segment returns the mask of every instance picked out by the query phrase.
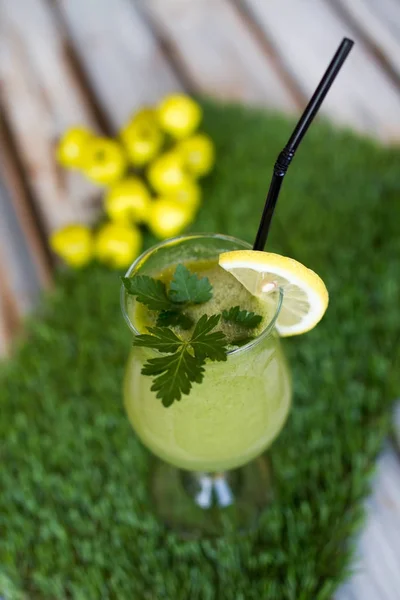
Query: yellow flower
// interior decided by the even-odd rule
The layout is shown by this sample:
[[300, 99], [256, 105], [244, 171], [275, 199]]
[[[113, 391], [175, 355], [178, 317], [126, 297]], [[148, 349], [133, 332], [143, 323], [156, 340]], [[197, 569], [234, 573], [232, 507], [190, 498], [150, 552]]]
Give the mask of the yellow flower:
[[148, 224], [150, 229], [158, 238], [163, 239], [176, 236], [184, 230], [192, 221], [194, 217], [194, 211], [178, 201], [167, 197], [162, 197], [153, 202], [149, 222]]
[[54, 232], [50, 237], [50, 246], [54, 252], [58, 255], [69, 265], [76, 268], [82, 267], [89, 263], [93, 255], [93, 240], [92, 233], [88, 227], [80, 224], [72, 224], [64, 227]]
[[174, 137], [180, 139], [190, 135], [197, 129], [202, 117], [202, 111], [200, 105], [187, 95], [181, 94], [172, 94], [167, 96], [162, 100], [157, 109], [159, 121], [162, 129]]
[[183, 156], [184, 166], [194, 177], [200, 177], [209, 173], [213, 168], [215, 161], [215, 152], [214, 145], [210, 137], [203, 133], [199, 133], [184, 140], [183, 140], [177, 145], [176, 150]]
[[131, 221], [140, 223], [146, 221], [149, 213], [151, 200], [150, 194], [145, 184], [137, 177], [133, 176], [129, 176], [113, 184], [107, 191], [105, 197], [105, 209], [107, 214], [111, 220], [116, 221], [131, 222]]
[[163, 143], [164, 137], [163, 133], [160, 128], [155, 110], [150, 108], [143, 108], [121, 129], [120, 135], [131, 163], [135, 166], [141, 167], [153, 160], [158, 153]]
[[161, 155], [152, 163], [150, 165], [147, 171], [148, 180], [155, 191], [161, 194], [171, 193], [175, 191], [187, 182], [188, 176], [183, 166], [183, 159], [178, 152], [170, 151]]
[[197, 182], [190, 178], [187, 178], [175, 191], [170, 193], [166, 196], [170, 199], [180, 203], [186, 208], [194, 213], [197, 212], [201, 202], [201, 189]]
[[142, 235], [138, 228], [120, 223], [107, 223], [101, 227], [97, 233], [95, 240], [95, 256], [100, 262], [117, 269], [127, 268], [135, 259], [139, 255], [142, 244]]
[[127, 166], [127, 159], [122, 147], [119, 143], [114, 140], [106, 138], [94, 138], [87, 143], [84, 159], [82, 165], [82, 170], [89, 179], [98, 184], [103, 185], [109, 185], [120, 179], [123, 175]]
[[72, 127], [67, 129], [59, 140], [56, 151], [57, 160], [64, 168], [80, 168], [84, 159], [88, 142], [94, 138], [92, 132], [83, 127]]

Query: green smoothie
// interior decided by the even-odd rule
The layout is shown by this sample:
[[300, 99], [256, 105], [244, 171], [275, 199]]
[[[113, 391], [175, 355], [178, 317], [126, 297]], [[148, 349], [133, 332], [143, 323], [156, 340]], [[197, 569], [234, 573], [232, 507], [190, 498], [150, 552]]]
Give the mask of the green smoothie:
[[[276, 333], [263, 334], [273, 316], [269, 314], [270, 308], [248, 292], [233, 276], [218, 266], [217, 258], [205, 260], [190, 260], [183, 263], [200, 277], [207, 276], [213, 287], [213, 298], [205, 304], [191, 306], [186, 312], [196, 322], [203, 314], [212, 315], [238, 305], [243, 309], [262, 315], [263, 319], [257, 330], [252, 330], [253, 341], [239, 348], [232, 345], [226, 362], [210, 362], [206, 364], [204, 380], [201, 384], [194, 384], [190, 394], [166, 408], [151, 390], [152, 379], [140, 373], [145, 361], [156, 356], [156, 352], [147, 348], [136, 347], [132, 350], [127, 367], [124, 386], [124, 401], [129, 418], [136, 432], [146, 446], [162, 459], [182, 469], [197, 471], [216, 472], [239, 467], [255, 457], [268, 447], [281, 430], [287, 417], [291, 400], [291, 387], [289, 371]], [[146, 328], [155, 324], [157, 314], [138, 303], [133, 304], [130, 317], [136, 329], [143, 334]], [[243, 327], [221, 320], [219, 327], [231, 343], [246, 336]], [[168, 286], [177, 264], [152, 273], [152, 277], [163, 280]], [[176, 333], [182, 336], [191, 334], [176, 327]]]

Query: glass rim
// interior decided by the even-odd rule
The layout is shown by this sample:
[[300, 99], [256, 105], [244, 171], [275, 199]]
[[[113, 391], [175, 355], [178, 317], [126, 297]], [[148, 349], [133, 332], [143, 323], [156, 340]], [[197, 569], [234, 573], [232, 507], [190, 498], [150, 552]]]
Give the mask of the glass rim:
[[[174, 245], [187, 240], [193, 240], [197, 238], [214, 238], [233, 242], [237, 242], [251, 250], [253, 248], [250, 244], [233, 236], [215, 233], [192, 233], [185, 234], [159, 242], [146, 250], [132, 263], [125, 274], [125, 277], [130, 277], [133, 271], [152, 254], [159, 249], [170, 245]], [[240, 353], [256, 345], [270, 336], [275, 327], [283, 302], [283, 291], [280, 286], [277, 290], [279, 294], [274, 314], [263, 331], [257, 337], [240, 347], [227, 351], [228, 356]], [[140, 331], [138, 331], [128, 315], [126, 303], [126, 299], [128, 295], [123, 284], [121, 284], [120, 299], [121, 311], [130, 331], [135, 335], [140, 335]]]

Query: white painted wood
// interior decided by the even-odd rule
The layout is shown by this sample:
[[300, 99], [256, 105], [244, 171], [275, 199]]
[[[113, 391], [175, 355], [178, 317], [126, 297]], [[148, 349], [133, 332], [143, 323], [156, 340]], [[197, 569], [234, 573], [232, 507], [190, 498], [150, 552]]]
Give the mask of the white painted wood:
[[9, 195], [4, 186], [0, 180], [0, 357], [8, 353], [12, 339], [18, 330], [22, 319], [32, 308], [36, 304], [41, 288], [41, 278], [36, 269], [35, 261], [32, 256], [26, 239], [21, 229]]
[[340, 591], [335, 598], [337, 600], [357, 600], [357, 599], [354, 595], [351, 588], [351, 584], [346, 583], [345, 585], [341, 586]]
[[[0, 227], [3, 227], [4, 234], [3, 241], [8, 234], [12, 238], [19, 237], [23, 239], [27, 253], [32, 263], [30, 270], [34, 271], [35, 276], [41, 287], [46, 287], [50, 284], [51, 276], [49, 262], [37, 224], [23, 183], [20, 179], [18, 170], [13, 157], [8, 146], [8, 142], [6, 136], [0, 136], [0, 186], [3, 190], [3, 195], [0, 212], [3, 223]], [[11, 238], [8, 245], [9, 247], [13, 242]], [[8, 213], [8, 217], [4, 216]]]
[[9, 353], [11, 341], [11, 333], [9, 327], [7, 312], [7, 308], [5, 293], [3, 286], [0, 289], [0, 361], [6, 357]]
[[7, 149], [6, 140], [2, 137], [0, 141], [0, 356], [5, 355], [11, 347], [12, 338], [19, 328], [22, 318], [33, 309], [37, 302], [42, 287], [47, 287], [50, 282], [50, 269], [48, 260], [32, 215], [24, 189], [19, 180], [15, 165]]
[[[394, 426], [393, 424], [394, 429], [393, 430], [394, 438], [396, 442], [398, 450], [400, 454], [400, 401], [396, 404], [394, 412]], [[400, 455], [399, 453], [399, 457], [400, 459]]]
[[400, 8], [398, 0], [367, 0], [369, 5], [373, 5], [375, 9], [379, 11], [386, 23], [396, 37], [400, 37], [400, 21], [399, 14]]
[[335, 595], [335, 600], [398, 600], [400, 596], [400, 462], [394, 448], [388, 444], [379, 459], [371, 496], [366, 503], [368, 518], [358, 543], [358, 556], [354, 566], [355, 573], [351, 578]]
[[9, 195], [7, 191], [0, 182], [0, 259], [9, 284], [14, 291], [18, 310], [21, 314], [25, 314], [35, 302], [42, 286], [40, 278], [35, 266], [34, 257], [31, 255], [29, 246], [21, 228], [16, 215]]
[[156, 103], [164, 94], [181, 89], [181, 84], [144, 19], [130, 0], [65, 0], [59, 0], [58, 5], [76, 50], [99, 100], [106, 111], [110, 120], [116, 128], [126, 121], [132, 112], [142, 105]]
[[270, 58], [232, 4], [227, 0], [141, 0], [139, 4], [153, 22], [156, 28], [167, 41], [183, 68], [192, 85], [198, 92], [222, 99], [236, 100], [248, 103], [266, 105], [274, 108], [292, 111], [297, 108], [291, 95]]
[[347, 61], [324, 102], [321, 112], [336, 122], [347, 125], [385, 140], [400, 140], [400, 96], [395, 85], [369, 52], [359, 37], [338, 15], [334, 8], [323, 0], [305, 0], [301, 3], [296, 0], [243, 0], [275, 48], [287, 70], [307, 97], [311, 95], [320, 79], [343, 36], [351, 37], [356, 43]]
[[352, 18], [375, 47], [379, 50], [382, 55], [391, 66], [395, 73], [400, 77], [400, 2], [394, 3], [390, 0], [335, 0], [336, 3], [341, 6], [342, 10]]
[[99, 193], [92, 185], [86, 182], [80, 174], [65, 171], [56, 164], [54, 151], [58, 137], [67, 127], [76, 124], [93, 125], [89, 110], [65, 55], [64, 41], [46, 0], [0, 0], [0, 72], [2, 83], [2, 99], [31, 185], [36, 197], [45, 226], [48, 231], [75, 220], [90, 221], [98, 210], [92, 198]]

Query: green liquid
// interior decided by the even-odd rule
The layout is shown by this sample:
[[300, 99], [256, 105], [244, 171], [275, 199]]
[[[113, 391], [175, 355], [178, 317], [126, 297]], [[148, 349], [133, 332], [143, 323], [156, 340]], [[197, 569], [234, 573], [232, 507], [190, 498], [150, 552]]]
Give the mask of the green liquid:
[[[256, 337], [263, 330], [265, 325], [269, 320], [268, 307], [258, 299], [250, 294], [232, 275], [220, 267], [216, 260], [201, 260], [197, 261], [188, 261], [184, 263], [192, 273], [196, 273], [198, 277], [207, 277], [213, 288], [213, 296], [207, 303], [189, 306], [184, 312], [196, 323], [202, 315], [220, 314], [223, 310], [236, 306], [263, 316], [263, 320], [257, 329], [245, 329], [235, 324], [221, 320], [215, 331], [220, 330], [225, 334], [230, 342], [235, 340], [250, 337]], [[134, 321], [137, 329], [145, 334], [147, 327], [155, 326], [158, 313], [150, 310], [144, 305], [138, 303], [135, 308]], [[176, 267], [172, 266], [153, 276], [163, 281], [168, 288]], [[184, 331], [178, 327], [172, 329], [181, 336], [189, 338], [192, 330]]]
[[[261, 338], [252, 344], [230, 353], [226, 362], [221, 363], [207, 362], [204, 380], [201, 384], [194, 384], [189, 396], [183, 396], [181, 400], [166, 409], [151, 390], [152, 378], [140, 374], [144, 361], [155, 356], [154, 352], [145, 348], [133, 348], [127, 366], [124, 388], [125, 405], [132, 425], [144, 444], [162, 459], [180, 468], [189, 470], [215, 472], [239, 467], [254, 458], [269, 446], [283, 426], [289, 410], [291, 398], [291, 386], [288, 368], [281, 349], [278, 337], [274, 333], [265, 338]], [[256, 298], [250, 295], [234, 277], [219, 267], [216, 261], [186, 262], [190, 270], [201, 276], [207, 276], [213, 286], [213, 298], [208, 303], [192, 307], [187, 312], [196, 321], [203, 314], [215, 314], [236, 305], [264, 316], [258, 331], [250, 330], [252, 335], [261, 333], [270, 320], [267, 307]], [[136, 304], [133, 320], [137, 329], [141, 331], [154, 324], [156, 315], [141, 304]], [[231, 341], [249, 334], [237, 325], [221, 323], [220, 327]], [[153, 276], [163, 280], [168, 284], [175, 269], [171, 267]]]

